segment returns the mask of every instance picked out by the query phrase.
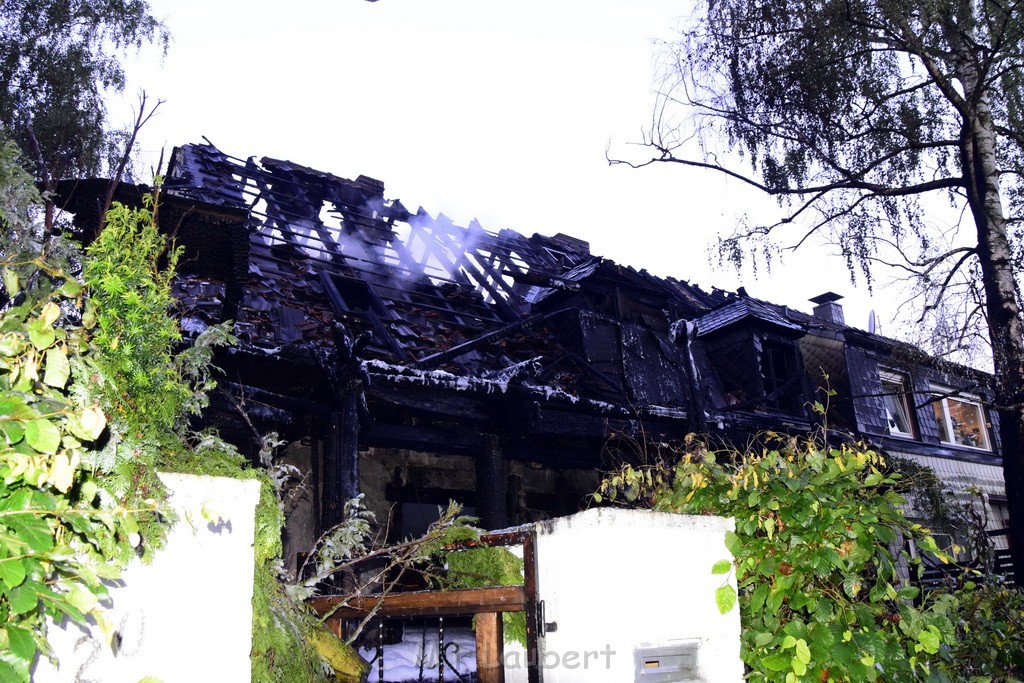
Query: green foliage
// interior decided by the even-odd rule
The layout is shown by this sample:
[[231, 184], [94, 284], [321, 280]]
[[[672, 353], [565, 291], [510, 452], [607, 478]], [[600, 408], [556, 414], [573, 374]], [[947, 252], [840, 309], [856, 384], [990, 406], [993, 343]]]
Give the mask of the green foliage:
[[[624, 499], [627, 492], [635, 500], [653, 499], [653, 509], [688, 514], [716, 514], [735, 518], [736, 532], [727, 534], [727, 546], [733, 554], [742, 618], [742, 655], [753, 681], [908, 681], [944, 678], [935, 665], [946, 658], [945, 646], [956, 641], [951, 613], [955, 601], [947, 595], [915, 607], [919, 592], [901, 577], [900, 566], [915, 565], [907, 553], [892, 550], [911, 540], [926, 551], [942, 556], [926, 529], [905, 519], [902, 498], [893, 488], [897, 479], [887, 473], [882, 458], [870, 450], [822, 447], [811, 441], [781, 441], [776, 449], [745, 453], [728, 451], [700, 456], [685, 455], [674, 468], [657, 471], [624, 470], [605, 482], [599, 495], [613, 501]], [[727, 587], [717, 597], [721, 609], [731, 608]], [[710, 569], [722, 572], [721, 563]]]
[[284, 525], [284, 516], [271, 483], [264, 472], [240, 468], [239, 472], [261, 479], [261, 495], [256, 514], [254, 593], [253, 598], [252, 680], [256, 683], [276, 683], [280, 681], [313, 681], [326, 679], [319, 655], [310, 642], [310, 636], [323, 628], [301, 599], [296, 599], [281, 581], [281, 530]]
[[[480, 547], [447, 553], [445, 557], [448, 571], [444, 578], [444, 585], [453, 588], [472, 588], [521, 585], [523, 581], [523, 560], [504, 547]], [[526, 616], [524, 612], [503, 612], [502, 616], [504, 641], [515, 642], [526, 648]]]
[[987, 532], [988, 522], [987, 511], [988, 507], [982, 499], [983, 491], [973, 486], [959, 493], [953, 490], [940, 479], [932, 469], [906, 458], [890, 457], [888, 465], [901, 476], [897, 487], [906, 498], [915, 517], [924, 520], [935, 533], [942, 533], [949, 537], [955, 545], [951, 550], [958, 556], [969, 558], [978, 570], [985, 574], [995, 573], [995, 544]]
[[946, 670], [954, 680], [968, 680], [972, 683], [1004, 683], [1024, 680], [1024, 590], [995, 583], [976, 584], [968, 583], [955, 593], [958, 640], [952, 650], [952, 662]]
[[[167, 251], [166, 238], [159, 234], [151, 209], [152, 201], [148, 200], [145, 209], [132, 209], [116, 203], [108, 213], [106, 227], [96, 241], [88, 248], [84, 276], [91, 293], [90, 305], [83, 317], [83, 323], [92, 330], [94, 343], [100, 351], [93, 364], [99, 371], [98, 393], [103, 397], [104, 407], [126, 425], [129, 431], [138, 429], [140, 420], [163, 431], [175, 430], [187, 416], [183, 409], [192, 391], [182, 378], [174, 356], [174, 346], [181, 341], [181, 333], [177, 321], [168, 315], [175, 303], [170, 290], [179, 251]], [[166, 255], [167, 267], [161, 268], [160, 259]]]
[[117, 578], [122, 566], [141, 542], [139, 519], [155, 519], [158, 502], [151, 498], [132, 508], [108, 494], [99, 478], [79, 466], [104, 433], [107, 421], [98, 403], [86, 401], [72, 387], [71, 364], [90, 352], [88, 333], [65, 320], [61, 311], [79, 304], [80, 286], [69, 280], [37, 306], [25, 304], [8, 308], [0, 317], [0, 555], [0, 680], [28, 681], [30, 667], [39, 650], [45, 652], [45, 616], [60, 620], [65, 617], [82, 624], [91, 618], [110, 636], [99, 602], [108, 593], [103, 581]]
[[[202, 405], [210, 385], [210, 346], [228, 339], [219, 327], [188, 354], [171, 352], [179, 338], [176, 323], [168, 317], [170, 273], [157, 268], [163, 246], [150, 213], [117, 207], [109, 230], [89, 253], [85, 271], [95, 279], [88, 287], [66, 275], [54, 254], [75, 254], [57, 238], [43, 245], [30, 212], [35, 196], [15, 167], [14, 150], [5, 145], [0, 154], [0, 174], [10, 182], [0, 185], [4, 226], [12, 228], [0, 251], [5, 301], [0, 310], [0, 625], [0, 680], [27, 681], [32, 662], [39, 653], [47, 654], [45, 617], [96, 623], [108, 638], [113, 635], [101, 608], [108, 581], [116, 579], [129, 558], [149, 556], [162, 542], [169, 518], [162, 506], [164, 491], [156, 477], [157, 465], [175, 472], [200, 460], [240, 471], [242, 458], [218, 440], [186, 433], [187, 412]], [[280, 535], [280, 518], [260, 519], [260, 533]]]
[[[41, 203], [41, 198], [32, 178], [24, 169], [19, 148], [14, 142], [0, 137], [0, 228], [0, 252], [9, 259], [13, 256], [38, 252], [41, 238], [39, 225], [31, 219], [30, 207]], [[9, 296], [14, 296], [10, 287], [6, 287]]]
[[153, 17], [148, 3], [143, 0], [108, 0], [104, 2], [70, 2], [66, 0], [4, 0], [0, 27], [0, 127], [7, 129], [23, 149], [31, 153], [36, 177], [45, 181], [98, 173], [110, 138], [105, 132], [106, 116], [104, 92], [123, 90], [125, 79], [120, 57], [129, 50], [154, 41], [166, 47], [168, 37], [165, 28]]

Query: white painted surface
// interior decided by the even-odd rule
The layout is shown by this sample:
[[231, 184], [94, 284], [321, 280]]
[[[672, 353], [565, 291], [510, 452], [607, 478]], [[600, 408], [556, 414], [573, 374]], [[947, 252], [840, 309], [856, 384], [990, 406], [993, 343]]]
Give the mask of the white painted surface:
[[934, 470], [938, 477], [955, 490], [961, 491], [973, 486], [977, 486], [988, 495], [1005, 496], [1005, 485], [1002, 467], [998, 465], [989, 465], [963, 460], [927, 456], [903, 452], [894, 451], [895, 454], [915, 461]]
[[[537, 525], [537, 546], [539, 594], [545, 605], [545, 622], [557, 622], [557, 629], [540, 640], [545, 683], [623, 683], [635, 680], [634, 649], [667, 645], [697, 646], [697, 677], [673, 679], [678, 681], [741, 682], [744, 671], [739, 657], [740, 625], [738, 606], [723, 616], [715, 603], [715, 590], [727, 581], [735, 588], [734, 575], [713, 575], [711, 570], [716, 561], [732, 558], [724, 543], [724, 533], [734, 528], [733, 520], [707, 516], [689, 516], [645, 511], [598, 508]], [[510, 683], [526, 681], [525, 658], [521, 650], [506, 648], [506, 672]]]
[[124, 586], [112, 589], [113, 604], [107, 615], [120, 633], [121, 644], [116, 655], [97, 630], [93, 633], [72, 624], [63, 628], [51, 627], [49, 634], [59, 661], [58, 669], [42, 658], [34, 671], [33, 681], [44, 683], [91, 681], [106, 683], [136, 683], [149, 675], [165, 683], [234, 682], [249, 681], [252, 619], [254, 512], [259, 496], [259, 482], [176, 474], [160, 474], [170, 493], [170, 504], [180, 519], [170, 531], [165, 548], [157, 553], [152, 564], [132, 563], [123, 577]]

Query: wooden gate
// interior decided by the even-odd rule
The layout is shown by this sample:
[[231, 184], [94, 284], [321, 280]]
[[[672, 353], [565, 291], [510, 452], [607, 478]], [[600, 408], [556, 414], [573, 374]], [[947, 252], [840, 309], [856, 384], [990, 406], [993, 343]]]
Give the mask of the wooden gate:
[[[475, 631], [478, 683], [504, 683], [502, 612], [526, 612], [528, 683], [543, 683], [539, 654], [539, 622], [540, 606], [538, 601], [535, 533], [531, 530], [503, 532], [483, 535], [479, 540], [461, 543], [449, 548], [455, 550], [477, 547], [510, 546], [519, 545], [523, 547], [524, 585], [438, 591], [398, 592], [350, 596], [328, 595], [313, 598], [310, 603], [319, 615], [326, 616], [325, 624], [343, 639], [345, 620], [362, 619], [371, 614], [382, 617], [423, 617], [476, 616]], [[439, 665], [443, 673], [444, 651], [439, 654]]]

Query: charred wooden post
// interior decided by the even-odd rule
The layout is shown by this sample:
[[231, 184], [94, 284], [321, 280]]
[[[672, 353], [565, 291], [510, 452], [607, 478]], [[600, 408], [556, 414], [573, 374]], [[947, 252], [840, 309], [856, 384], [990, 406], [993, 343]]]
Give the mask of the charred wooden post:
[[334, 366], [329, 368], [330, 379], [336, 394], [336, 406], [329, 416], [324, 453], [324, 498], [321, 521], [325, 530], [341, 522], [345, 503], [359, 494], [359, 443], [361, 416], [365, 383], [357, 355], [362, 342], [358, 339], [353, 345], [342, 326], [335, 325], [336, 356]]
[[508, 526], [507, 493], [507, 474], [500, 439], [497, 435], [487, 434], [484, 438], [484, 449], [481, 455], [476, 459], [477, 511], [482, 526], [487, 529], [500, 529]]

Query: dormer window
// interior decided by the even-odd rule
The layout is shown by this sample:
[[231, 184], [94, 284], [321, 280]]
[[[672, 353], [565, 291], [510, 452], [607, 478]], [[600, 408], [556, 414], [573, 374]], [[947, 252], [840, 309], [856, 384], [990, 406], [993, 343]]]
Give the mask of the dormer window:
[[915, 438], [914, 428], [911, 415], [907, 377], [898, 373], [882, 370], [880, 374], [883, 401], [885, 408], [889, 435], [910, 438]]
[[802, 399], [801, 387], [799, 381], [800, 366], [797, 347], [791, 343], [776, 341], [764, 341], [762, 349], [762, 375], [764, 383], [765, 403], [768, 407], [786, 412], [795, 413], [800, 410]]
[[804, 370], [798, 341], [804, 334], [803, 328], [788, 318], [785, 310], [750, 298], [742, 297], [693, 321], [702, 350], [706, 354], [716, 380], [708, 386], [712, 396], [718, 395], [716, 406], [723, 410], [769, 411], [800, 415], [804, 405]]
[[984, 409], [977, 397], [961, 395], [954, 397], [937, 394], [933, 400], [932, 405], [941, 443], [991, 451], [991, 446]]

